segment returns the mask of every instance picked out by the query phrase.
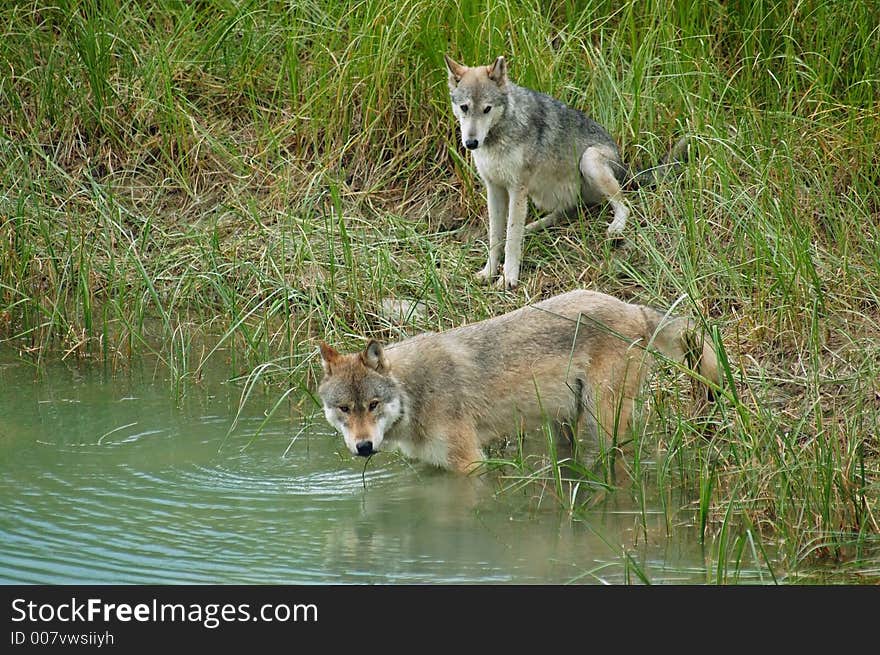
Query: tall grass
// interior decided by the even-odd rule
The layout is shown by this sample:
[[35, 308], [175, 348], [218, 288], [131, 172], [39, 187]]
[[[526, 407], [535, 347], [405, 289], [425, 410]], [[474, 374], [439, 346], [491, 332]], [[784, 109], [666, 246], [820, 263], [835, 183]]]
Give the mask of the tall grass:
[[[351, 347], [365, 334], [391, 340], [408, 330], [441, 329], [486, 317], [575, 286], [596, 288], [631, 300], [665, 306], [684, 296], [686, 312], [700, 317], [723, 338], [727, 389], [710, 417], [692, 417], [672, 375], [655, 380], [648, 402], [654, 417], [637, 427], [624, 478], [639, 498], [650, 480], [689, 489], [700, 534], [737, 561], [758, 561], [766, 544], [789, 579], [818, 564], [836, 563], [857, 578], [877, 560], [880, 380], [880, 16], [874, 2], [816, 0], [684, 3], [667, 0], [557, 2], [271, 2], [111, 2], [72, 0], [44, 6], [31, 2], [5, 3], [0, 15], [0, 340], [38, 363], [52, 356], [95, 358], [117, 365], [145, 351], [159, 355], [173, 374], [176, 396], [200, 379], [207, 361], [222, 356], [233, 378], [285, 390], [314, 388], [316, 337]], [[474, 283], [485, 253], [484, 203], [472, 165], [460, 147], [448, 106], [443, 52], [473, 65], [506, 54], [512, 78], [588, 111], [618, 138], [629, 161], [648, 166], [682, 133], [693, 136], [693, 156], [679, 178], [629, 196], [633, 212], [622, 249], [603, 239], [608, 208], [585, 211], [580, 219], [526, 239], [522, 287], [506, 294]], [[606, 466], [570, 495], [553, 465], [515, 459], [520, 480], [544, 478], [575, 514], [582, 494], [622, 482]], [[428, 309], [403, 326], [381, 311], [386, 298], [418, 300]], [[717, 582], [736, 581], [736, 571], [716, 569]]]

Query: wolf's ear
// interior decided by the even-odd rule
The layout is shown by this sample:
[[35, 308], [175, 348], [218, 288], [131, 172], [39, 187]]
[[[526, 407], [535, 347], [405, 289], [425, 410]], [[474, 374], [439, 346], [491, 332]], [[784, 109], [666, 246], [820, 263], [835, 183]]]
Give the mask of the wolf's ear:
[[489, 78], [495, 82], [499, 86], [504, 86], [507, 80], [507, 66], [505, 58], [503, 56], [499, 56], [492, 65], [488, 66], [487, 71]]
[[322, 360], [322, 366], [325, 374], [329, 376], [332, 372], [332, 367], [338, 360], [341, 356], [337, 351], [323, 341], [322, 340], [319, 344]]
[[370, 340], [360, 357], [365, 366], [374, 370], [380, 373], [384, 373], [388, 371], [388, 366], [383, 347], [377, 340]]
[[444, 54], [444, 57], [448, 73], [448, 83], [451, 90], [455, 89], [466, 71], [467, 67], [460, 64], [451, 59], [448, 55]]

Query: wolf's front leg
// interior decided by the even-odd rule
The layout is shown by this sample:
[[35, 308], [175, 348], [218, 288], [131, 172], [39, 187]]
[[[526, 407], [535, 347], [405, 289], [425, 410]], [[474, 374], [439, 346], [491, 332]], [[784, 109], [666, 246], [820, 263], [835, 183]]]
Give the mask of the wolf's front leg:
[[505, 224], [507, 219], [509, 199], [507, 189], [498, 185], [484, 181], [487, 189], [488, 219], [488, 237], [489, 241], [487, 265], [477, 273], [477, 277], [485, 283], [490, 282], [496, 274], [505, 234]]
[[525, 221], [527, 216], [528, 202], [528, 196], [526, 190], [521, 187], [509, 190], [509, 209], [507, 219], [507, 228], [505, 244], [505, 259], [503, 269], [503, 278], [498, 282], [502, 288], [513, 289], [518, 285]]
[[479, 444], [479, 440], [474, 426], [467, 419], [449, 424], [445, 428], [445, 434], [447, 442], [447, 467], [462, 474], [468, 474], [477, 471], [485, 458]]

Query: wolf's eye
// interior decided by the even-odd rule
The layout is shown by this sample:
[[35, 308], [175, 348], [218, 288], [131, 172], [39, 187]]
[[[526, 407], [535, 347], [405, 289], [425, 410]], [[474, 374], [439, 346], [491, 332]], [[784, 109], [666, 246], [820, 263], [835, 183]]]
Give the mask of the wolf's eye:
[[368, 409], [371, 412], [375, 411], [379, 404], [377, 400], [374, 400], [369, 403]]
[[488, 114], [492, 108], [491, 106], [486, 106], [483, 111], [484, 114]]
[[467, 112], [469, 108], [467, 104], [462, 104], [464, 105], [460, 105], [460, 108], [463, 113], [467, 113]]
[[347, 414], [349, 413], [350, 409], [348, 405], [342, 405], [338, 406], [338, 408], [342, 413]]

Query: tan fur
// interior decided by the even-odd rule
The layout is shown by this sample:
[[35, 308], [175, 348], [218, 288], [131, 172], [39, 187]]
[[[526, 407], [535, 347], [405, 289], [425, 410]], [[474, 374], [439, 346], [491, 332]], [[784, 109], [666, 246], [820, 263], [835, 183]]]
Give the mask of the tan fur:
[[[370, 454], [376, 450], [397, 449], [412, 457], [461, 472], [470, 470], [483, 459], [482, 446], [500, 436], [535, 429], [548, 419], [564, 434], [592, 432], [606, 438], [625, 433], [629, 426], [633, 404], [657, 351], [674, 361], [691, 363], [705, 382], [720, 385], [715, 353], [693, 321], [667, 316], [648, 307], [627, 303], [602, 293], [578, 289], [504, 315], [441, 333], [426, 333], [384, 348], [372, 340], [362, 353], [342, 355], [322, 342], [321, 351], [325, 375], [318, 389], [329, 421], [342, 432], [353, 454]], [[366, 440], [373, 444], [368, 452], [363, 451]]]

